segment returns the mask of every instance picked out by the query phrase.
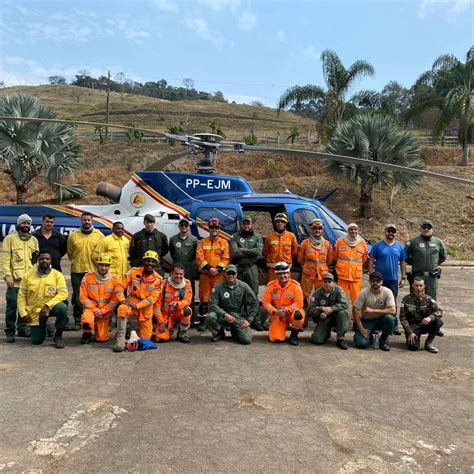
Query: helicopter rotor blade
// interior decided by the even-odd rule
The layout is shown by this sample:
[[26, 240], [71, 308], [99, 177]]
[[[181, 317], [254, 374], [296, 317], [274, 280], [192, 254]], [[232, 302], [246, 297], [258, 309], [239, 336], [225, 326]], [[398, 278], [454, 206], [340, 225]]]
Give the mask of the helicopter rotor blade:
[[377, 167], [393, 171], [407, 173], [440, 180], [454, 182], [460, 184], [467, 184], [474, 185], [474, 181], [467, 179], [413, 168], [382, 162], [377, 162], [360, 158], [329, 154], [320, 152], [316, 152], [301, 150], [294, 150], [266, 147], [256, 146], [241, 144], [236, 144], [234, 147], [235, 151], [266, 152], [287, 156], [309, 158], [320, 160], [333, 160], [344, 164], [365, 166], [370, 167]]
[[169, 155], [155, 162], [148, 167], [145, 171], [161, 171], [167, 166], [176, 160], [194, 154], [194, 149], [190, 148], [178, 153]]

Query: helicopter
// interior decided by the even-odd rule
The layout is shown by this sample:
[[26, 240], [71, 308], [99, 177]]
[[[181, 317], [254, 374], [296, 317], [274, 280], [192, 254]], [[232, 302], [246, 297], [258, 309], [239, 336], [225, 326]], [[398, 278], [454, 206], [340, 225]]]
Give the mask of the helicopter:
[[[300, 242], [310, 236], [310, 224], [316, 217], [324, 222], [325, 236], [333, 246], [337, 238], [346, 235], [347, 224], [325, 204], [334, 191], [322, 197], [311, 199], [294, 194], [288, 191], [278, 194], [265, 194], [256, 192], [247, 180], [238, 176], [227, 176], [216, 174], [215, 159], [218, 152], [250, 153], [263, 151], [286, 156], [311, 158], [319, 160], [330, 159], [346, 164], [377, 167], [460, 183], [474, 184], [471, 180], [396, 165], [357, 158], [310, 151], [254, 146], [227, 140], [218, 135], [210, 133], [198, 133], [191, 135], [176, 135], [152, 130], [140, 129], [149, 132], [156, 133], [170, 140], [181, 142], [186, 149], [182, 152], [164, 157], [151, 165], [146, 170], [134, 173], [122, 188], [103, 182], [98, 184], [96, 194], [108, 199], [110, 203], [105, 205], [0, 205], [0, 240], [16, 230], [16, 218], [25, 212], [32, 217], [32, 228], [41, 227], [42, 216], [49, 214], [55, 217], [56, 230], [67, 235], [80, 227], [80, 215], [87, 211], [94, 215], [94, 227], [106, 234], [110, 234], [114, 222], [119, 221], [123, 223], [127, 237], [142, 229], [145, 214], [152, 214], [156, 220], [156, 227], [169, 237], [177, 233], [179, 220], [185, 218], [191, 222], [191, 232], [199, 239], [209, 236], [207, 222], [212, 217], [218, 217], [222, 227], [221, 234], [228, 239], [237, 231], [244, 214], [255, 216], [267, 215], [267, 221], [271, 223], [276, 214], [283, 212], [288, 216], [288, 226]], [[165, 171], [166, 167], [178, 159], [193, 155], [199, 157], [195, 173]], [[15, 117], [0, 117], [0, 120], [15, 120], [104, 125], [101, 123]], [[109, 124], [106, 126], [127, 129], [131, 127]]]

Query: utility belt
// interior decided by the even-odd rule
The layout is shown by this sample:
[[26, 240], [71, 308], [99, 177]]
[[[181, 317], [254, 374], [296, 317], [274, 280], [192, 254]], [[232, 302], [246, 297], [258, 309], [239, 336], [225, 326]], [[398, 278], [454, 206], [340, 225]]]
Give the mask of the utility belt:
[[440, 278], [442, 273], [442, 269], [441, 268], [437, 268], [437, 269], [429, 271], [424, 272], [422, 271], [413, 271], [407, 272], [407, 279], [411, 285], [413, 282], [415, 277], [422, 277], [429, 276], [435, 278]]

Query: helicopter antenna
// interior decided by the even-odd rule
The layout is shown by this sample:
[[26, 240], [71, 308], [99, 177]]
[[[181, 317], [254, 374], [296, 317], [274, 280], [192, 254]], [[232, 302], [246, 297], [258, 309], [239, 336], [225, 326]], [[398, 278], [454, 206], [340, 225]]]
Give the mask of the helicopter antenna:
[[282, 177], [274, 160], [270, 158], [268, 160], [269, 165], [271, 163], [273, 166], [280, 180], [285, 188], [285, 193], [289, 193], [291, 192], [286, 185]]

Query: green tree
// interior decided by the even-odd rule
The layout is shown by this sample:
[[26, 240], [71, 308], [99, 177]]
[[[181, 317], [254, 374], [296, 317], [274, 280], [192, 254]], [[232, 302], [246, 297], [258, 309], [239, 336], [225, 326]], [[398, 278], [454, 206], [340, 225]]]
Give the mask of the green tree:
[[[4, 167], [3, 172], [9, 176], [16, 189], [17, 204], [25, 203], [30, 185], [36, 179], [43, 178], [54, 191], [59, 202], [67, 199], [86, 195], [79, 186], [61, 184], [64, 179], [73, 176], [75, 170], [79, 163], [79, 145], [73, 134], [73, 127], [67, 123], [56, 124], [44, 122], [34, 122], [4, 120], [0, 122], [0, 162]], [[53, 119], [57, 118], [56, 113], [52, 109], [41, 104], [39, 99], [25, 95], [7, 95], [0, 98], [0, 115], [12, 117], [24, 117]]]
[[321, 59], [324, 79], [327, 88], [325, 89], [317, 85], [310, 84], [303, 86], [294, 86], [286, 90], [280, 98], [278, 106], [280, 110], [294, 105], [297, 110], [306, 103], [312, 101], [323, 101], [323, 113], [321, 117], [322, 127], [325, 137], [330, 137], [335, 128], [343, 119], [345, 110], [347, 105], [346, 96], [347, 92], [357, 79], [364, 76], [373, 76], [375, 73], [373, 66], [365, 60], [357, 60], [347, 69], [345, 68], [337, 54], [331, 50], [324, 50], [321, 55]]
[[[374, 161], [385, 162], [417, 169], [422, 169], [424, 165], [416, 138], [405, 131], [401, 131], [392, 117], [376, 114], [369, 114], [367, 115], [359, 115], [348, 121], [344, 122], [337, 127], [331, 139], [325, 149], [327, 153], [361, 158]], [[371, 206], [373, 189], [378, 187], [391, 189], [391, 202], [399, 189], [411, 187], [418, 183], [420, 178], [411, 174], [386, 170], [376, 167], [343, 164], [333, 160], [326, 160], [324, 166], [332, 176], [342, 176], [360, 185], [360, 217], [371, 217]]]
[[223, 131], [220, 127], [220, 125], [215, 121], [217, 120], [212, 120], [210, 121], [209, 121], [207, 125], [208, 125], [212, 133], [215, 134], [222, 136], [225, 140], [226, 136], [225, 133]]
[[474, 116], [474, 46], [471, 46], [466, 55], [466, 60], [464, 64], [452, 54], [440, 55], [434, 62], [431, 70], [424, 73], [417, 80], [415, 88], [421, 89], [423, 93], [417, 95], [418, 100], [413, 103], [410, 113], [412, 116], [434, 107], [439, 108], [440, 114], [434, 132], [435, 136], [439, 136], [445, 128], [457, 120], [459, 124], [458, 138], [463, 148], [463, 165], [467, 166], [469, 162], [469, 144]]
[[296, 137], [297, 139], [300, 135], [300, 131], [298, 127], [298, 126], [295, 125], [291, 127], [288, 137], [286, 138], [286, 142], [291, 142], [289, 143], [294, 144]]

